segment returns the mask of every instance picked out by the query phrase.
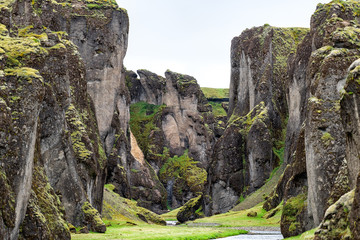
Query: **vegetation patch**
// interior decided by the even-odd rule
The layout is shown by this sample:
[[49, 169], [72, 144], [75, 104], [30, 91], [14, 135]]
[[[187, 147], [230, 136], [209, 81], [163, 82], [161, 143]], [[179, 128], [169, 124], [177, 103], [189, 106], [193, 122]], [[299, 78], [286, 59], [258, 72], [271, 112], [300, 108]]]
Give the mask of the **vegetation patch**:
[[114, 239], [141, 240], [190, 240], [200, 240], [221, 238], [231, 236], [242, 234], [246, 234], [248, 231], [243, 230], [220, 228], [192, 227], [182, 226], [178, 227], [168, 226], [146, 225], [133, 225], [135, 226], [111, 224], [105, 234], [98, 234], [94, 233], [86, 234], [72, 234], [72, 239], [77, 240], [91, 240]]
[[220, 102], [209, 101], [209, 103], [212, 107], [212, 112], [215, 118], [216, 117], [223, 116], [227, 116], [227, 114], [225, 110], [222, 106], [222, 103]]
[[99, 212], [94, 208], [93, 207], [88, 201], [84, 202], [81, 209], [84, 215], [84, 217], [86, 222], [90, 227], [89, 229], [96, 232], [103, 233], [106, 231], [106, 227], [100, 216]]
[[314, 238], [314, 234], [317, 229], [318, 228], [314, 228], [314, 229], [308, 231], [301, 234], [297, 236], [286, 238], [288, 240], [313, 240]]
[[179, 157], [176, 155], [173, 157], [168, 159], [162, 167], [159, 172], [160, 181], [165, 182], [175, 179], [176, 180], [184, 180], [192, 192], [202, 192], [205, 183], [207, 179], [207, 172], [203, 169], [196, 166], [198, 162], [194, 160], [188, 156], [188, 151], [186, 150], [184, 154]]
[[122, 197], [113, 191], [115, 189], [114, 185], [110, 184], [106, 184], [104, 190], [103, 211], [103, 215], [105, 222], [109, 222], [119, 224], [126, 224], [127, 222], [131, 222], [135, 224], [153, 223], [154, 224], [165, 225], [164, 219], [160, 216], [144, 208], [137, 206], [137, 202], [134, 200], [130, 200]]
[[156, 120], [160, 115], [163, 109], [167, 105], [155, 105], [144, 102], [138, 102], [130, 106], [130, 124], [131, 130], [135, 137], [141, 150], [142, 150], [146, 158], [151, 145], [149, 137], [152, 131], [159, 130], [155, 123]]
[[288, 199], [283, 208], [282, 223], [283, 228], [288, 228], [287, 232], [292, 236], [298, 234], [299, 230], [301, 232], [299, 220], [299, 217], [302, 213], [307, 204], [307, 197], [306, 193], [302, 193], [295, 197]]
[[[222, 214], [215, 215], [210, 217], [198, 219], [193, 222], [196, 223], [215, 223], [220, 224], [224, 227], [240, 227], [261, 226], [278, 227], [280, 222], [281, 216], [282, 211], [280, 210], [273, 216], [269, 218], [266, 218], [268, 212], [262, 208], [263, 202], [259, 204], [252, 208], [240, 211], [230, 211], [226, 213]], [[251, 212], [256, 212], [258, 216], [250, 217], [247, 215]]]
[[206, 98], [229, 98], [229, 89], [227, 88], [213, 88], [201, 87], [201, 89], [204, 94]]

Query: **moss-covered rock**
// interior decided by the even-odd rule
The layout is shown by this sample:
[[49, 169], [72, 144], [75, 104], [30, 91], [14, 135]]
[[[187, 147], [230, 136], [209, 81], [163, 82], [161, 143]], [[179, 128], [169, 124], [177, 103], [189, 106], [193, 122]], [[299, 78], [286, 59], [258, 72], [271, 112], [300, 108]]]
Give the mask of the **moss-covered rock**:
[[304, 212], [307, 211], [306, 193], [302, 193], [295, 197], [288, 199], [284, 205], [281, 220], [281, 231], [284, 237], [296, 236], [303, 232], [303, 220]]
[[29, 239], [52, 239], [56, 240], [65, 239], [70, 239], [70, 231], [64, 216], [65, 211], [60, 199], [56, 194], [54, 190], [49, 183], [43, 167], [35, 166], [32, 184], [32, 190], [24, 221], [23, 221], [20, 232], [20, 238]]
[[177, 220], [181, 223], [191, 220], [194, 220], [198, 218], [204, 217], [203, 209], [202, 205], [202, 201], [203, 195], [200, 195], [188, 201], [185, 205], [181, 207], [177, 215]]
[[[90, 39], [81, 39], [82, 45], [78, 48], [71, 40], [78, 40], [78, 34], [93, 31], [86, 36], [97, 37], [93, 30], [100, 26], [101, 36], [110, 36], [104, 38], [114, 56], [123, 55], [125, 51], [114, 51], [126, 48], [125, 43], [113, 48], [109, 42], [119, 43], [112, 34], [121, 37], [126, 42], [128, 24], [126, 12], [118, 8], [115, 2], [103, 1], [92, 3], [81, 1], [76, 3], [38, 0], [40, 1], [4, 1], [0, 3], [0, 71], [1, 143], [1, 164], [15, 197], [15, 215], [17, 219], [14, 225], [1, 224], [1, 231], [6, 230], [1, 237], [8, 238], [9, 233], [15, 239], [23, 222], [21, 236], [29, 235], [41, 238], [40, 229], [44, 231], [43, 238], [65, 239], [69, 238], [67, 227], [62, 226], [65, 217], [78, 228], [82, 222], [81, 206], [85, 202], [92, 202], [94, 207], [100, 211], [105, 174], [106, 156], [99, 130], [98, 121], [93, 101], [89, 96], [86, 76], [95, 76], [86, 72], [90, 69], [88, 61], [84, 67], [83, 59], [88, 60], [86, 52], [94, 50], [98, 55], [101, 50], [86, 47]], [[118, 70], [122, 68], [122, 62], [109, 64], [105, 61], [98, 61], [97, 71], [111, 65]], [[37, 165], [48, 177], [39, 177], [37, 172], [33, 169], [36, 151]], [[94, 9], [86, 4], [97, 4], [102, 6]], [[53, 203], [60, 195], [61, 203]], [[83, 28], [81, 21], [86, 21], [87, 27]], [[114, 25], [116, 31], [108, 31]], [[31, 179], [37, 179], [32, 183], [37, 185], [31, 185]], [[64, 204], [66, 215], [62, 213]], [[49, 190], [49, 183], [54, 190]], [[116, 27], [124, 22], [121, 28]], [[111, 75], [118, 77], [113, 71]], [[40, 191], [36, 186], [42, 186]], [[68, 110], [68, 117], [64, 114]]]
[[84, 225], [88, 226], [88, 230], [89, 229], [92, 231], [103, 233], [106, 231], [106, 227], [100, 216], [99, 212], [94, 208], [93, 207], [88, 201], [84, 202], [81, 209], [84, 215]]
[[335, 203], [329, 207], [326, 211], [323, 219], [320, 225], [318, 230], [315, 232], [315, 236], [314, 240], [321, 240], [350, 239], [357, 239], [352, 236], [349, 225], [350, 225], [350, 212], [352, 208], [352, 203], [353, 205], [355, 191], [353, 190], [343, 195], [336, 203]]
[[134, 200], [130, 200], [122, 197], [113, 191], [115, 185], [107, 184], [104, 191], [104, 200], [103, 217], [107, 220], [114, 222], [118, 222], [120, 224], [128, 222], [135, 222], [133, 223], [139, 222], [143, 223], [144, 222], [151, 224], [166, 225], [166, 223], [162, 217], [144, 208], [137, 206], [137, 202]]

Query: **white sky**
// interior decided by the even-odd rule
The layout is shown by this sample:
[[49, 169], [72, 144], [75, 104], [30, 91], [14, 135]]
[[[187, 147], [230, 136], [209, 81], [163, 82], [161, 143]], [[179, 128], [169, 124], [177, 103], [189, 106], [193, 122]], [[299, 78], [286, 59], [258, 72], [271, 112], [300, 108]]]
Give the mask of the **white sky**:
[[130, 20], [130, 28], [128, 50], [124, 61], [125, 67], [129, 70], [146, 69], [162, 76], [167, 69], [180, 73], [194, 76], [202, 87], [228, 88], [230, 83], [230, 47], [232, 38], [239, 35], [247, 28], [268, 24], [279, 27], [309, 27], [311, 16], [314, 12], [318, 3], [330, 2], [327, 0], [260, 0], [254, 1], [246, 0], [125, 0], [117, 0], [120, 7], [127, 9]]

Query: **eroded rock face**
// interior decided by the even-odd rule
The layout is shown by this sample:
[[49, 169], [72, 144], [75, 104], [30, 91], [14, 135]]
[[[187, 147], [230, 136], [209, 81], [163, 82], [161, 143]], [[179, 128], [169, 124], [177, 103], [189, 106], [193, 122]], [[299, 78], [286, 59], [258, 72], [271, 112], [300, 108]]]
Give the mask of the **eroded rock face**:
[[326, 211], [323, 219], [320, 225], [318, 230], [315, 232], [315, 236], [314, 240], [320, 240], [324, 239], [328, 240], [343, 239], [357, 239], [356, 237], [352, 238], [350, 230], [348, 226], [350, 225], [349, 218], [349, 214], [352, 208], [353, 203], [354, 199], [354, 190], [353, 190], [343, 195], [336, 203], [335, 203], [329, 207]]
[[[25, 238], [40, 239], [46, 238], [59, 239], [70, 239], [70, 234], [64, 219], [77, 226], [84, 226], [93, 231], [104, 231], [105, 226], [98, 214], [102, 205], [102, 194], [105, 178], [106, 157], [104, 147], [109, 141], [107, 137], [111, 123], [106, 119], [101, 119], [103, 115], [111, 119], [117, 107], [121, 115], [119, 119], [120, 125], [126, 129], [129, 116], [128, 109], [126, 114], [126, 96], [122, 91], [125, 87], [125, 78], [121, 82], [122, 61], [126, 48], [128, 23], [127, 14], [109, 2], [101, 4], [101, 7], [93, 9], [84, 2], [71, 3], [15, 1], [1, 5], [1, 75], [2, 80], [1, 97], [1, 105], [4, 110], [0, 120], [6, 128], [3, 143], [5, 150], [1, 152], [2, 180], [5, 187], [4, 196], [13, 208], [7, 212], [11, 215], [4, 214], [1, 223], [1, 238], [17, 239], [21, 225], [20, 235]], [[109, 107], [115, 106], [110, 114], [108, 108], [100, 109], [105, 101]], [[71, 39], [76, 39], [78, 47], [72, 43]], [[90, 84], [95, 76], [95, 84]], [[87, 203], [87, 208], [82, 207]]]
[[[211, 108], [196, 81], [193, 77], [176, 73], [169, 71], [165, 73], [166, 78], [157, 75], [145, 70], [137, 70], [141, 79], [137, 79], [134, 73], [129, 72], [127, 76], [127, 85], [129, 88], [133, 104], [131, 108], [132, 114], [131, 124], [133, 133], [137, 140], [138, 144], [144, 155], [145, 161], [149, 163], [151, 167], [159, 177], [162, 182], [160, 185], [167, 186], [169, 197], [168, 204], [175, 208], [183, 205], [190, 199], [194, 197], [195, 193], [204, 191], [204, 184], [206, 180], [206, 174], [205, 170], [208, 165], [208, 160], [214, 140], [213, 126], [214, 122], [214, 118], [211, 112]], [[171, 165], [165, 163], [169, 161], [186, 161], [193, 167], [190, 169], [183, 169], [179, 171], [180, 176], [172, 174]], [[141, 189], [139, 189], [138, 196], [141, 196]], [[199, 162], [193, 165], [193, 161]], [[147, 181], [156, 181], [150, 179]], [[174, 157], [176, 154], [179, 158]], [[163, 170], [164, 163], [166, 166]], [[162, 196], [166, 197], [166, 193]]]
[[[308, 104], [308, 115], [306, 126], [305, 136], [307, 169], [309, 188], [308, 198], [310, 210], [313, 214], [315, 225], [319, 224], [328, 206], [328, 201], [336, 179], [337, 174], [345, 158], [345, 132], [341, 121], [340, 108], [341, 91], [346, 81], [347, 70], [351, 63], [357, 59], [359, 55], [359, 51], [349, 36], [350, 33], [357, 35], [359, 30], [356, 24], [351, 21], [353, 18], [353, 5], [349, 3], [344, 5], [345, 11], [336, 3], [333, 2], [325, 5], [319, 5], [317, 11], [312, 17], [311, 32], [313, 39], [312, 44], [314, 48], [309, 61], [311, 63], [308, 68], [307, 79], [310, 83], [310, 96]], [[337, 196], [340, 196], [348, 191], [347, 189], [339, 189]], [[338, 199], [332, 199], [333, 202]]]
[[[353, 143], [350, 132], [356, 132], [355, 128], [348, 123], [352, 122], [349, 112], [354, 111], [353, 102], [350, 95], [345, 93], [343, 88], [346, 82], [348, 68], [358, 57], [357, 41], [352, 40], [359, 35], [358, 25], [354, 20], [354, 11], [358, 3], [352, 2], [347, 2], [342, 5], [334, 1], [328, 4], [319, 4], [316, 11], [312, 17], [310, 33], [299, 46], [296, 55], [289, 62], [289, 114], [289, 122], [287, 130], [287, 143], [285, 151], [285, 161], [289, 164], [275, 191], [269, 198], [264, 207], [273, 209], [282, 199], [285, 201], [307, 191], [308, 195], [308, 213], [304, 213], [298, 216], [306, 220], [300, 221], [297, 226], [286, 225], [286, 216], [282, 217], [281, 230], [288, 236], [294, 235], [318, 225], [323, 218], [326, 209], [354, 186], [356, 180], [358, 159], [354, 160], [349, 150], [356, 152], [356, 147]], [[293, 92], [299, 90], [301, 98], [292, 104], [294, 94], [295, 100], [300, 98]], [[340, 101], [343, 97], [342, 108], [340, 112]], [[309, 186], [302, 189], [295, 186]], [[302, 125], [303, 130], [298, 132]], [[350, 163], [347, 158], [352, 159]]]
[[359, 82], [358, 84], [359, 76], [359, 69], [358, 64], [359, 60], [356, 60], [349, 68], [349, 74], [346, 81], [345, 90], [343, 97], [341, 101], [341, 113], [346, 136], [346, 156], [348, 167], [349, 173], [350, 187], [353, 188], [355, 187], [355, 195], [352, 209], [350, 215], [350, 228], [354, 238], [355, 239], [360, 237], [360, 227], [355, 223], [359, 221], [360, 208], [359, 199], [360, 180], [359, 176], [355, 175], [359, 173], [359, 159], [357, 154], [359, 151], [359, 132], [360, 128], [359, 121], [359, 115], [358, 111], [359, 105]]
[[208, 164], [208, 158], [211, 152], [211, 147], [214, 139], [213, 132], [213, 123], [214, 121], [210, 106], [196, 81], [196, 79], [190, 76], [167, 71], [165, 74], [166, 78], [166, 87], [163, 102], [167, 107], [167, 115], [162, 121], [162, 128], [164, 132], [166, 144], [175, 154], [182, 155], [187, 148], [189, 151], [189, 156], [198, 161], [201, 167], [206, 169]]
[[[241, 195], [245, 196], [262, 186], [274, 168], [280, 164], [280, 158], [273, 152], [273, 148], [283, 152], [283, 136], [282, 129], [286, 128], [287, 108], [285, 89], [287, 82], [287, 60], [297, 45], [307, 33], [307, 29], [295, 28], [276, 28], [266, 25], [264, 26], [245, 30], [239, 37], [235, 37], [232, 41], [231, 54], [231, 65], [230, 101], [228, 113], [229, 118], [227, 128], [222, 136], [216, 144], [217, 146], [212, 157], [212, 169], [210, 169], [210, 194], [214, 200], [208, 211], [224, 212], [230, 209]], [[237, 139], [238, 145], [231, 146], [230, 139]], [[229, 181], [223, 181], [222, 177], [227, 175], [227, 179], [234, 179], [233, 183]], [[231, 154], [231, 158], [226, 157]], [[224, 197], [218, 198], [219, 195]]]

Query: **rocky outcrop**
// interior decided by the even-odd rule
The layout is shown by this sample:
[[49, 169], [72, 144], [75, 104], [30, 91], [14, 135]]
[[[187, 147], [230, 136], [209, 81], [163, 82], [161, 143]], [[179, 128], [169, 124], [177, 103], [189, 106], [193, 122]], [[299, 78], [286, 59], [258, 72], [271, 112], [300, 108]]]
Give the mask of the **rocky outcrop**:
[[115, 187], [110, 184], [106, 184], [104, 191], [104, 204], [102, 216], [104, 217], [104, 219], [115, 221], [127, 221], [135, 224], [139, 222], [140, 223], [152, 223], [160, 225], [166, 225], [165, 220], [160, 216], [144, 208], [137, 206], [137, 203], [133, 200], [128, 199], [120, 197], [118, 194], [113, 191]]
[[177, 220], [181, 223], [203, 217], [204, 215], [202, 209], [202, 195], [200, 195], [190, 200], [183, 206], [182, 206], [177, 215]]
[[350, 225], [349, 214], [351, 210], [354, 199], [354, 190], [353, 190], [343, 195], [336, 203], [335, 203], [329, 207], [326, 211], [323, 219], [320, 225], [319, 224], [319, 229], [315, 232], [315, 236], [314, 240], [321, 240], [350, 239], [357, 239], [356, 237], [352, 238], [349, 226]]
[[359, 100], [358, 100], [360, 92], [359, 91], [359, 60], [356, 60], [349, 68], [349, 73], [347, 77], [344, 94], [341, 103], [341, 114], [346, 137], [346, 156], [349, 173], [349, 184], [351, 189], [355, 188], [354, 199], [349, 219], [350, 227], [354, 239], [360, 238], [360, 227], [355, 223], [360, 221], [359, 217], [360, 211], [360, 205], [359, 201], [360, 197], [360, 182], [359, 167], [360, 165], [358, 152], [360, 151], [359, 140], [359, 133], [360, 129], [359, 120]]
[[128, 88], [131, 95], [131, 102], [133, 103], [142, 102], [140, 101], [146, 102], [150, 104], [157, 105], [161, 105], [163, 102], [162, 98], [165, 92], [165, 88], [166, 82], [165, 78], [161, 77], [156, 74], [144, 69], [142, 70], [137, 70], [137, 74], [132, 71], [126, 71], [126, 83]]
[[213, 199], [205, 213], [215, 212], [225, 212], [235, 205], [240, 196], [245, 196], [261, 187], [269, 176], [273, 169], [279, 165], [282, 159], [284, 140], [283, 130], [287, 123], [287, 106], [285, 88], [287, 81], [287, 60], [296, 48], [297, 44], [301, 41], [307, 32], [307, 29], [295, 28], [277, 28], [266, 25], [265, 26], [246, 30], [239, 36], [232, 40], [231, 55], [231, 66], [230, 101], [228, 113], [229, 120], [224, 134], [217, 142], [212, 158], [212, 164], [210, 170], [210, 195]]
[[[97, 2], [91, 5], [85, 2], [65, 3], [42, 1], [6, 1], [0, 5], [1, 13], [0, 21], [1, 31], [0, 63], [1, 93], [1, 168], [5, 199], [2, 210], [8, 212], [1, 215], [0, 234], [3, 239], [16, 239], [20, 232], [21, 237], [35, 239], [69, 239], [70, 235], [65, 219], [76, 226], [87, 226], [89, 230], [104, 232], [106, 228], [97, 211], [101, 211], [107, 156], [103, 146], [109, 146], [109, 129], [115, 105], [120, 108], [121, 115], [127, 117], [122, 112], [126, 107], [121, 89], [125, 89], [125, 81], [120, 81], [123, 58], [126, 50], [128, 21], [126, 13], [111, 2]], [[127, 122], [119, 120], [125, 129]], [[107, 108], [101, 108], [105, 102]], [[104, 94], [108, 89], [111, 93]]]
[[359, 50], [353, 43], [351, 35], [357, 36], [358, 32], [357, 27], [351, 20], [354, 19], [353, 8], [355, 3], [347, 3], [340, 6], [337, 2], [333, 2], [323, 5], [319, 5], [311, 20], [311, 31], [313, 51], [309, 61], [311, 63], [308, 67], [307, 72], [307, 79], [310, 90], [305, 135], [305, 142], [308, 184], [309, 186], [308, 193], [309, 209], [312, 213], [315, 225], [318, 225], [321, 221], [327, 208], [349, 190], [347, 181], [337, 185], [341, 188], [335, 188], [337, 179], [347, 178], [347, 170], [344, 176], [338, 176], [342, 165], [346, 165], [345, 154], [345, 132], [341, 121], [340, 106], [341, 92], [345, 83], [348, 67], [359, 57]]
[[[307, 191], [308, 213], [304, 212], [298, 216], [306, 221], [300, 221], [297, 226], [286, 225], [286, 216], [282, 215], [282, 232], [287, 236], [295, 235], [320, 224], [327, 208], [335, 202], [344, 194], [354, 187], [356, 182], [358, 160], [351, 156], [357, 150], [351, 135], [357, 131], [352, 122], [354, 108], [351, 97], [352, 91], [343, 89], [346, 82], [352, 82], [346, 80], [348, 68], [358, 57], [359, 52], [356, 39], [359, 35], [359, 30], [354, 18], [358, 2], [338, 2], [334, 1], [327, 4], [319, 4], [311, 20], [311, 29], [309, 34], [299, 46], [295, 56], [289, 60], [289, 114], [289, 121], [287, 131], [285, 155], [285, 161], [288, 165], [279, 184], [264, 206], [267, 209], [275, 207], [283, 199], [287, 206], [287, 200]], [[296, 98], [296, 92], [300, 92], [300, 98]]]
[[[214, 139], [214, 119], [211, 111], [211, 107], [208, 103], [195, 79], [189, 76], [167, 71], [164, 78], [145, 70], [138, 70], [139, 80], [134, 72], [127, 72], [127, 85], [134, 103], [131, 107], [131, 128], [139, 146], [143, 153], [145, 162], [149, 164], [158, 176], [162, 183], [167, 189], [168, 199], [167, 204], [174, 208], [179, 207], [195, 196], [196, 193], [204, 191], [204, 185], [206, 181], [206, 170]], [[183, 167], [173, 169], [176, 164]], [[159, 181], [154, 176], [152, 181]], [[161, 196], [166, 197], [166, 193]]]

